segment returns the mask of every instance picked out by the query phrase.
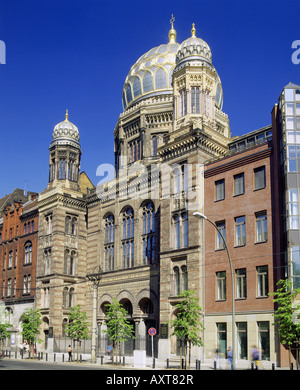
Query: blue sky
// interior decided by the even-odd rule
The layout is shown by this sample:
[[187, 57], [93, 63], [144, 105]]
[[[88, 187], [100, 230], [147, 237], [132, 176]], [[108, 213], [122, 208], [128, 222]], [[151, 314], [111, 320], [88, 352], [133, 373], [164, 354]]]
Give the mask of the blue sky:
[[0, 0], [0, 39], [6, 44], [6, 65], [0, 64], [0, 197], [26, 185], [27, 190], [39, 192], [46, 188], [48, 177], [48, 151], [54, 126], [65, 118], [65, 109], [69, 109], [69, 120], [79, 127], [82, 152], [81, 169], [86, 172], [95, 185], [101, 179], [96, 176], [97, 165], [114, 162], [113, 143], [113, 132], [119, 115], [122, 111], [121, 96], [124, 82], [130, 68], [140, 56], [152, 48], [168, 41], [171, 13], [175, 16], [174, 26], [177, 32], [177, 42], [181, 42], [190, 36], [191, 26], [195, 23], [197, 36], [203, 38], [211, 47], [213, 63], [221, 78], [224, 94], [224, 110], [229, 117], [232, 136], [246, 133], [271, 123], [271, 111], [283, 87], [291, 81], [300, 85], [300, 66], [292, 63], [292, 42], [300, 39], [300, 0], [269, 0], [235, 1], [231, 0], [199, 1], [188, 0], [158, 1], [46, 0], [8, 1]]

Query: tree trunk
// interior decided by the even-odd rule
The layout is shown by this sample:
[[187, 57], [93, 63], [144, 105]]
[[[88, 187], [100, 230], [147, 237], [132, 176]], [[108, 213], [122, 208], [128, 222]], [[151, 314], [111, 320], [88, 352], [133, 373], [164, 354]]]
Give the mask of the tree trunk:
[[191, 341], [189, 341], [189, 362], [188, 369], [190, 369], [191, 359]]
[[183, 368], [186, 368], [187, 364], [187, 340], [185, 340], [184, 345], [185, 359], [185, 367]]
[[183, 369], [182, 358], [182, 341], [180, 338], [180, 368]]

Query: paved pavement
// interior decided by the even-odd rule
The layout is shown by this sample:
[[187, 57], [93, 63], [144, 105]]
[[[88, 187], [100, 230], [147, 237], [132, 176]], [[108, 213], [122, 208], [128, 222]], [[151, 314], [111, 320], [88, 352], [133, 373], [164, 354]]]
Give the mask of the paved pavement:
[[[82, 355], [81, 361], [67, 362], [68, 356], [69, 355], [60, 353], [54, 354], [44, 354], [42, 359], [34, 358], [36, 359], [30, 359], [27, 357], [22, 358], [21, 355], [12, 352], [10, 356], [6, 356], [0, 360], [0, 369], [33, 369], [30, 367], [36, 367], [35, 369], [59, 370], [57, 369], [66, 370], [73, 369], [77, 370], [81, 369], [104, 370], [115, 370], [120, 369], [124, 370], [128, 369], [159, 370], [177, 370], [180, 368], [178, 359], [160, 360], [155, 358], [155, 363], [152, 358], [147, 358], [145, 366], [135, 367], [133, 357], [121, 357], [121, 365], [113, 365], [110, 357], [98, 357], [96, 363], [91, 363], [90, 359], [90, 355]], [[214, 370], [214, 362], [208, 360], [205, 362], [193, 362], [191, 365], [191, 370]], [[260, 370], [290, 370], [287, 368], [279, 368], [270, 362], [260, 362]], [[236, 369], [239, 370], [251, 370], [251, 362], [245, 361], [237, 364]], [[219, 371], [229, 370], [228, 362], [224, 359], [220, 359]]]

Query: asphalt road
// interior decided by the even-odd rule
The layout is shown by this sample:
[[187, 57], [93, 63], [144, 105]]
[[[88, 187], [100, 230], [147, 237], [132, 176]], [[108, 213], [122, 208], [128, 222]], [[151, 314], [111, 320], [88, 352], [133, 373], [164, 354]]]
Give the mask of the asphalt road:
[[0, 360], [0, 370], [60, 370], [77, 370], [75, 371], [82, 370], [116, 370], [116, 367], [107, 367], [91, 365], [84, 362], [82, 363], [69, 362], [61, 363], [55, 363], [32, 360], [27, 359], [21, 360], [17, 360], [6, 358]]

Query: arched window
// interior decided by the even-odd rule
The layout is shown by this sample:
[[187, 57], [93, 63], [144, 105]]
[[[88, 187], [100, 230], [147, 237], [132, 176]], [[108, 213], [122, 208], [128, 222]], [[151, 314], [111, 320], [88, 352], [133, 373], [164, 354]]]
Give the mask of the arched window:
[[51, 249], [45, 249], [44, 252], [44, 274], [46, 275], [50, 274], [51, 270]]
[[104, 246], [105, 254], [105, 271], [113, 271], [114, 269], [114, 251], [115, 229], [115, 222], [113, 214], [111, 214], [106, 217], [104, 222], [105, 224], [105, 242]]
[[175, 214], [173, 217], [173, 226], [174, 248], [177, 249], [181, 248], [189, 246], [188, 245], [189, 234], [188, 223], [188, 216], [187, 212], [183, 212], [181, 213]]
[[32, 263], [32, 244], [31, 242], [27, 242], [25, 245], [25, 249], [24, 247], [25, 253], [24, 264], [27, 264]]
[[66, 179], [66, 160], [64, 159], [60, 159], [59, 162], [59, 177], [57, 178], [62, 179]]
[[76, 255], [77, 255], [75, 250], [70, 251], [69, 249], [66, 249], [64, 253], [64, 273], [70, 275], [75, 275], [75, 271]]
[[71, 233], [72, 235], [76, 235], [77, 233], [77, 218], [73, 217], [71, 223]]
[[153, 136], [152, 141], [152, 148], [153, 150], [152, 149], [153, 156], [157, 156], [157, 136]]
[[142, 210], [143, 222], [143, 233], [142, 237], [143, 245], [143, 264], [151, 264], [155, 263], [156, 258], [155, 243], [155, 214], [154, 205], [152, 201], [148, 201], [150, 202], [146, 203]]
[[75, 295], [74, 289], [73, 287], [69, 289], [70, 288], [66, 287], [63, 290], [63, 306], [64, 308], [73, 307], [74, 305], [74, 293]]
[[150, 72], [146, 72], [143, 78], [143, 89], [144, 93], [149, 91], [153, 90], [153, 85], [152, 76]]
[[187, 265], [186, 267], [185, 265], [181, 267], [182, 279], [182, 289], [184, 290], [188, 290], [188, 280]]
[[133, 209], [130, 207], [125, 210], [122, 215], [123, 229], [122, 249], [123, 255], [123, 268], [130, 268], [134, 266], [134, 214]]
[[68, 296], [68, 289], [66, 286], [63, 290], [63, 307], [69, 307], [67, 306], [68, 304], [68, 298], [67, 300]]
[[126, 90], [126, 94], [128, 105], [132, 99], [131, 85], [129, 84], [128, 83]]
[[70, 234], [71, 232], [71, 217], [69, 216], [68, 215], [65, 219], [65, 233]]
[[155, 81], [156, 89], [162, 88], [166, 88], [167, 84], [166, 74], [163, 69], [160, 69], [156, 72], [155, 77]]
[[133, 82], [133, 91], [134, 97], [136, 97], [140, 95], [141, 93], [141, 85], [139, 77], [136, 77]]
[[174, 288], [174, 294], [175, 296], [179, 295], [180, 291], [180, 274], [178, 266], [174, 267], [173, 272]]
[[65, 233], [67, 234], [76, 235], [77, 233], [77, 219], [76, 217], [66, 216], [65, 221]]
[[74, 305], [74, 288], [70, 288], [69, 293], [69, 307], [73, 307]]
[[187, 266], [185, 265], [180, 266], [182, 267], [176, 266], [173, 269], [173, 290], [174, 296], [180, 295], [179, 294], [183, 291], [188, 290], [188, 277]]

